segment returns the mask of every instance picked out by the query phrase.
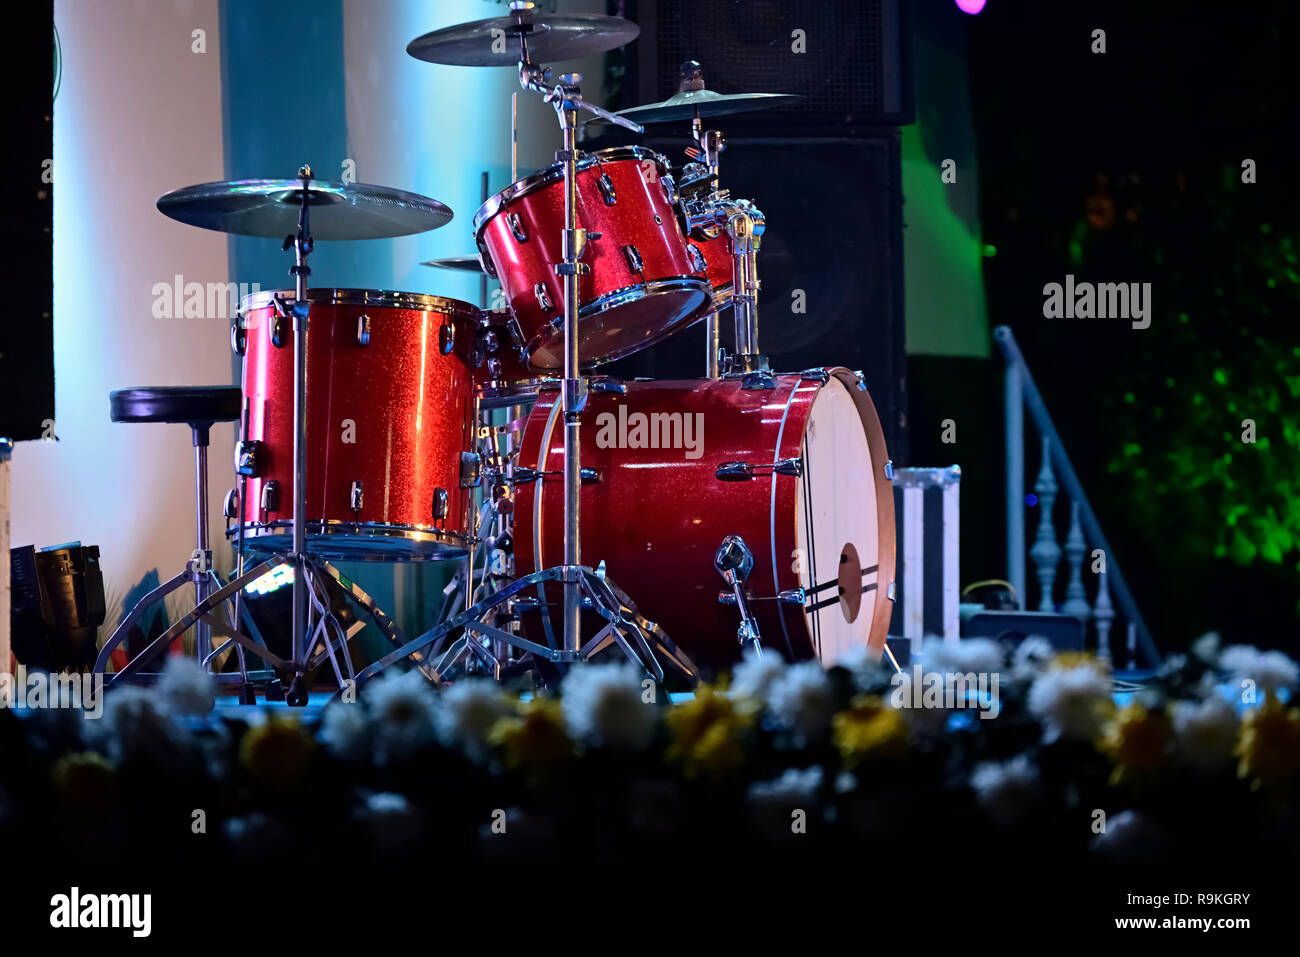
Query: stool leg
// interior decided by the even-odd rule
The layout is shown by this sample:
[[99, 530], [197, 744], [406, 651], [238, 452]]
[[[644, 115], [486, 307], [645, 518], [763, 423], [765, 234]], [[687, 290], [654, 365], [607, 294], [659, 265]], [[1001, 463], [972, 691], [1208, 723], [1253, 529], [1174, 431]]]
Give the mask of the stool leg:
[[[201, 565], [195, 578], [195, 588], [196, 604], [200, 603], [207, 597], [211, 564], [208, 536], [208, 472], [207, 463], [208, 441], [208, 426], [193, 426], [196, 475], [196, 501], [197, 545], [195, 558]], [[195, 627], [197, 661], [204, 662], [211, 650], [211, 639], [210, 626], [200, 621]]]

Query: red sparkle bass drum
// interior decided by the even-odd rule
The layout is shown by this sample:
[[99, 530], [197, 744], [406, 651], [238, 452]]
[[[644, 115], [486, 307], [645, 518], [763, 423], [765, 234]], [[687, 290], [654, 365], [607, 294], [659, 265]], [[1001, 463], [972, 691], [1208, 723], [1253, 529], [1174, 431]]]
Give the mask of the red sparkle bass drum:
[[[725, 585], [714, 565], [714, 554], [726, 535], [741, 535], [754, 557], [747, 587], [764, 646], [793, 659], [819, 658], [830, 663], [856, 647], [882, 651], [890, 617], [895, 551], [893, 499], [883, 435], [873, 403], [857, 375], [842, 367], [795, 374], [687, 381], [639, 381], [590, 395], [581, 426], [582, 467], [596, 472], [579, 490], [583, 564], [594, 566], [604, 560], [609, 577], [632, 597], [640, 613], [655, 622], [696, 661], [720, 666], [738, 658], [739, 610], [718, 600]], [[562, 476], [563, 424], [557, 392], [542, 392], [527, 425], [518, 465], [538, 471], [539, 478], [519, 485], [515, 507], [515, 568], [520, 575], [562, 563], [564, 518]], [[547, 597], [554, 629], [559, 629], [558, 589]], [[531, 635], [542, 633], [540, 614], [523, 615]]]
[[[478, 478], [474, 439], [472, 361], [479, 310], [463, 301], [426, 295], [346, 289], [308, 289], [306, 511], [308, 553], [327, 559], [400, 561], [452, 558], [465, 554], [473, 485]], [[291, 547], [294, 492], [294, 418], [293, 319], [276, 306], [276, 297], [291, 311], [294, 292], [260, 292], [245, 298], [234, 337], [236, 350], [244, 355], [243, 392], [249, 415], [246, 447], [239, 449], [237, 465], [248, 476], [244, 529], [248, 548], [281, 552]], [[237, 525], [226, 532], [233, 540]]]
[[[640, 147], [618, 147], [581, 155], [577, 165], [577, 221], [589, 234], [582, 262], [591, 269], [579, 278], [579, 358], [584, 369], [642, 350], [703, 316], [710, 306], [711, 287], [704, 275], [706, 265], [699, 252], [688, 249], [674, 205], [674, 192], [667, 162], [661, 155]], [[475, 237], [485, 269], [499, 281], [520, 329], [523, 360], [537, 370], [563, 367], [563, 283], [553, 267], [564, 260], [561, 239], [565, 223], [563, 164], [555, 164], [508, 187], [488, 200], [474, 216]]]

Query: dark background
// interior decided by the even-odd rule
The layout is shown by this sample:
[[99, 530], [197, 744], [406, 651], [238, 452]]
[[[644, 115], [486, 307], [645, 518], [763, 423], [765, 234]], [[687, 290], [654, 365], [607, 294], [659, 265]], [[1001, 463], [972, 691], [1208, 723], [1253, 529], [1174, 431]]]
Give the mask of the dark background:
[[[1296, 317], [1300, 225], [1293, 174], [1296, 5], [1273, 0], [1233, 4], [1042, 3], [1031, 0], [991, 0], [979, 16], [963, 15], [950, 0], [914, 0], [899, 7], [907, 29], [963, 60], [974, 115], [989, 324], [1011, 326], [1148, 625], [1161, 649], [1175, 650], [1206, 630], [1220, 629], [1227, 639], [1269, 646], [1293, 643], [1300, 602], [1300, 346]], [[781, 371], [834, 362], [866, 369], [899, 464], [963, 464], [962, 584], [1006, 573], [1001, 360], [902, 355], [901, 234], [907, 215], [899, 168], [887, 144], [915, 113], [935, 166], [953, 145], [931, 103], [911, 101], [915, 75], [933, 64], [912, 62], [905, 39], [894, 59], [869, 25], [884, 3], [626, 1], [609, 5], [642, 24], [635, 55], [610, 56], [623, 107], [670, 94], [681, 45], [677, 23], [707, 16], [717, 43], [692, 34], [711, 89], [807, 92], [815, 116], [764, 112], [718, 122], [730, 135], [722, 171], [750, 190], [769, 216], [770, 243], [761, 254], [763, 345]], [[1135, 331], [1126, 320], [1047, 320], [1042, 316], [1044, 283], [1062, 281], [1069, 272], [1079, 281], [1152, 283], [1151, 328]], [[692, 331], [614, 370], [626, 375], [697, 376], [700, 337]], [[825, 36], [824, 20], [842, 20], [825, 63], [790, 72], [783, 40], [796, 24]], [[897, 62], [904, 78], [895, 109], [881, 107], [876, 63]], [[818, 301], [799, 329], [781, 308], [793, 286], [816, 289]], [[680, 160], [684, 130], [653, 127], [648, 143]], [[941, 445], [935, 424], [954, 408], [962, 411], [958, 445]], [[1026, 491], [1032, 490], [1038, 466], [1038, 438], [1026, 415]], [[1241, 183], [1241, 162], [1256, 160], [1257, 182]], [[1063, 495], [1055, 523], [1063, 540], [1069, 517]], [[1094, 29], [1106, 30], [1106, 53], [1091, 52]], [[1246, 418], [1254, 419], [1259, 442], [1240, 441]], [[1030, 506], [1025, 519], [1030, 544], [1040, 516]]]
[[16, 440], [41, 439], [45, 421], [54, 418], [52, 230], [53, 184], [42, 182], [43, 162], [52, 157], [52, 85], [50, 64], [53, 0], [37, 0], [9, 6], [5, 12], [9, 35], [23, 37], [22, 52], [0, 58], [0, 72], [4, 89], [13, 93], [13, 102], [6, 114], [6, 145], [0, 152], [0, 169], [5, 185], [5, 272], [15, 282], [10, 289], [11, 302], [0, 328], [0, 437]]

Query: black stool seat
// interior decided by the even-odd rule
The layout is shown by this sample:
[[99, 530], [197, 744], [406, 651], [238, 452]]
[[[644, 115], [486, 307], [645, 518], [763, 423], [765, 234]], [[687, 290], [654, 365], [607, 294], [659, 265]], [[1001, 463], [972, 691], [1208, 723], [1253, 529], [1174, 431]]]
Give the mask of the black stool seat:
[[206, 427], [216, 422], [237, 421], [241, 418], [242, 392], [238, 386], [180, 386], [176, 387], [145, 387], [117, 390], [110, 393], [110, 417], [112, 421], [126, 423], [182, 423], [197, 427]]

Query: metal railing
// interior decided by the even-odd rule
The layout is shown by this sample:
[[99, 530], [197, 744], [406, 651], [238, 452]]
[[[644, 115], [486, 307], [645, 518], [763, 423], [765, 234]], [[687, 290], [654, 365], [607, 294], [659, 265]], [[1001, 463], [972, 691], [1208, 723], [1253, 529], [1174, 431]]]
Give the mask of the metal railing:
[[[1082, 619], [1086, 637], [1094, 640], [1097, 653], [1108, 660], [1112, 657], [1110, 637], [1118, 609], [1126, 625], [1126, 666], [1156, 665], [1162, 660], [1124, 578], [1117, 558], [1110, 548], [1010, 328], [1001, 325], [994, 330], [994, 339], [1005, 361], [1006, 522], [1009, 578], [1023, 607], [1029, 608], [1026, 557], [1034, 562], [1039, 611], [1059, 611]], [[1040, 467], [1033, 489], [1040, 513], [1033, 546], [1026, 549], [1025, 510], [1025, 448], [1024, 411], [1027, 407], [1041, 441]], [[1064, 493], [1069, 503], [1070, 525], [1062, 549], [1052, 514], [1059, 494]], [[1068, 574], [1062, 603], [1056, 603], [1057, 577], [1064, 556]], [[1087, 568], [1096, 581], [1090, 602], [1084, 574], [1085, 557], [1091, 558]]]

